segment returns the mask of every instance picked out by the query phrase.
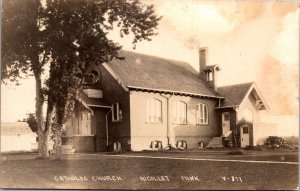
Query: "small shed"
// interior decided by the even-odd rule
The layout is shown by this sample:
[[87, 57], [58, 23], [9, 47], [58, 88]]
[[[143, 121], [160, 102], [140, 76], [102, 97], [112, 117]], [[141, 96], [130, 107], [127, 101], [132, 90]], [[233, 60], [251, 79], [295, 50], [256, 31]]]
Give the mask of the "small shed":
[[37, 140], [36, 142], [37, 135], [38, 134], [34, 133], [26, 122], [15, 122], [11, 123], [1, 123], [1, 132], [0, 130], [1, 136], [1, 152], [5, 152], [24, 151], [33, 151], [37, 149]]

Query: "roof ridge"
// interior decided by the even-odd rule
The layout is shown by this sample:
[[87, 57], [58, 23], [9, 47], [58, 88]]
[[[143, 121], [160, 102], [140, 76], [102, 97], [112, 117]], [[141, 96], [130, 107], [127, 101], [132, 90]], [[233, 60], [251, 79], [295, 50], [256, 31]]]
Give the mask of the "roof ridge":
[[162, 57], [154, 55], [146, 54], [147, 53], [136, 52], [129, 50], [128, 50], [123, 49], [119, 51], [122, 52], [126, 52], [134, 54], [138, 54], [138, 55], [150, 57], [159, 59], [169, 61], [178, 63], [182, 63], [187, 64], [196, 71], [197, 70], [193, 68], [192, 65], [191, 66], [188, 62], [181, 60], [177, 60], [169, 58]]

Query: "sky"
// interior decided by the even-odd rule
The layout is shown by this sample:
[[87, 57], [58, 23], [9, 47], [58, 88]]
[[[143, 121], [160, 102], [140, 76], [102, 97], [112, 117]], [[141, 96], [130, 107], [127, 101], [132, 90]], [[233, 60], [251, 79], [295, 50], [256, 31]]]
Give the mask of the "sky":
[[[223, 1], [211, 0], [159, 0], [143, 0], [147, 4], [154, 4], [157, 14], [163, 17], [157, 30], [158, 35], [154, 36], [151, 41], [145, 41], [138, 44], [136, 49], [132, 50], [131, 37], [120, 38], [117, 31], [110, 34], [110, 38], [119, 42], [125, 49], [146, 54], [177, 60], [186, 61], [198, 71], [198, 49], [202, 47], [208, 47], [208, 65], [218, 64], [221, 68], [217, 78], [219, 86], [246, 82], [255, 81], [270, 106], [270, 110], [264, 114], [264, 119], [268, 122], [276, 123], [280, 128], [280, 133], [287, 134], [298, 134], [299, 86], [299, 1], [278, 1], [274, 0], [256, 1], [249, 1], [227, 0]], [[1, 86], [1, 121], [13, 121], [24, 118], [26, 113], [34, 112], [35, 86], [33, 79], [22, 80], [22, 86]]]

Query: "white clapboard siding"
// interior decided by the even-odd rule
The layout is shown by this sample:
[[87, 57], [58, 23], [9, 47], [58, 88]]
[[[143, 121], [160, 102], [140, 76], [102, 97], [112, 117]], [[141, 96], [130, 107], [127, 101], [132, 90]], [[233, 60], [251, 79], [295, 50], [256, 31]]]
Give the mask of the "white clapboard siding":
[[21, 122], [17, 122], [19, 123], [5, 123], [1, 124], [1, 152], [5, 152], [24, 151], [31, 151], [36, 150], [36, 140], [37, 134], [32, 132], [27, 123]]
[[31, 134], [21, 134], [19, 135], [2, 135], [1, 138], [1, 150], [2, 152], [15, 151], [31, 151], [32, 149], [32, 142], [33, 142]]

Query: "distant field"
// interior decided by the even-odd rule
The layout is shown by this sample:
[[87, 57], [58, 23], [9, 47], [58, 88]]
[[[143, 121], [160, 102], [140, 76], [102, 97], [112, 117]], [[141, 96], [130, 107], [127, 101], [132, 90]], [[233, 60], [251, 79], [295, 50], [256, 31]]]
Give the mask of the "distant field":
[[[170, 159], [136, 158], [101, 154], [87, 155], [68, 155], [62, 160], [56, 160], [52, 159], [46, 160], [35, 159], [36, 155], [30, 154], [1, 154], [1, 187], [4, 188], [64, 188], [123, 189], [219, 189], [296, 189], [298, 182], [298, 164], [280, 164], [249, 163], [218, 161], [198, 161], [181, 159], [175, 160]], [[209, 158], [222, 158], [221, 156], [228, 157], [223, 153], [208, 154]], [[243, 156], [240, 160], [255, 160], [256, 154]], [[293, 154], [297, 159], [297, 153], [283, 153], [281, 157], [293, 158]], [[205, 159], [202, 155], [192, 155], [188, 158], [198, 158]], [[167, 157], [183, 157], [184, 153], [169, 156]], [[154, 156], [151, 152], [143, 156]], [[273, 157], [267, 157], [268, 161]]]

